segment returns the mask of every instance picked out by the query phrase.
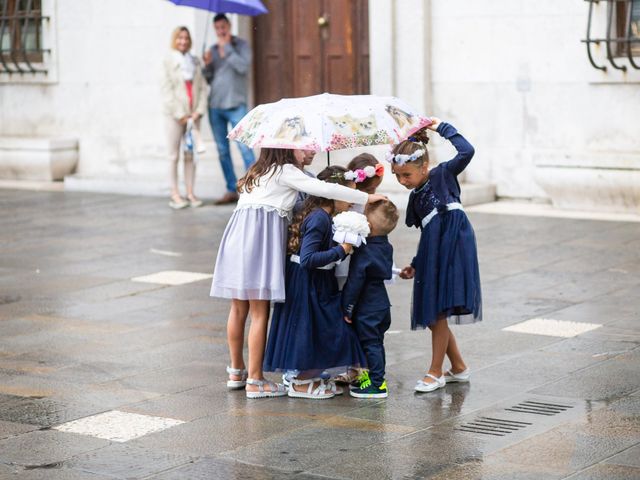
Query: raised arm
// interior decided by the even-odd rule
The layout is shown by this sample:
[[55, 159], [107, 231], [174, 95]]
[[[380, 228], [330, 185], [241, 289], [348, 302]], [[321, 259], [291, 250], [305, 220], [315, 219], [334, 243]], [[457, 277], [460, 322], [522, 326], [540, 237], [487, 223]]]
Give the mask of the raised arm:
[[327, 250], [321, 250], [328, 231], [331, 231], [331, 221], [323, 215], [312, 215], [306, 222], [304, 233], [301, 240], [300, 255], [300, 265], [304, 268], [310, 269], [322, 267], [336, 261], [344, 259], [347, 254], [341, 245], [337, 245]]
[[437, 128], [437, 132], [444, 138], [450, 141], [456, 149], [458, 153], [454, 158], [444, 164], [445, 167], [453, 174], [457, 176], [464, 170], [471, 160], [475, 152], [473, 146], [451, 125], [445, 122], [441, 122]]
[[308, 176], [295, 166], [290, 164], [282, 166], [282, 170], [278, 175], [278, 181], [282, 184], [297, 191], [301, 191], [308, 194], [325, 198], [359, 204], [366, 204], [368, 200], [368, 194], [350, 188], [335, 184], [328, 183]]
[[245, 74], [249, 69], [251, 61], [251, 50], [247, 42], [241, 41], [236, 41], [234, 47], [233, 42], [227, 43], [224, 47], [225, 57], [227, 61], [236, 72], [240, 74]]

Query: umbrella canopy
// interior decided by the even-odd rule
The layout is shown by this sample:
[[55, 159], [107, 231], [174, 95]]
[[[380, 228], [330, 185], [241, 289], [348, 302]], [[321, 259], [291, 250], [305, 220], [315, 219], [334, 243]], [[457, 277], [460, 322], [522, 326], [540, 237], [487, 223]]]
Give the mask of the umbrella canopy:
[[168, 0], [179, 6], [188, 6], [213, 12], [220, 13], [233, 13], [252, 16], [268, 13], [267, 9], [260, 0]]
[[300, 149], [318, 151], [328, 151], [365, 146], [391, 144], [400, 142], [416, 131], [431, 124], [430, 118], [417, 114], [408, 104], [397, 98], [368, 95], [334, 95], [326, 93], [317, 96], [283, 99], [274, 103], [259, 105], [249, 112], [229, 134], [229, 138], [245, 144], [252, 148], [261, 147]]

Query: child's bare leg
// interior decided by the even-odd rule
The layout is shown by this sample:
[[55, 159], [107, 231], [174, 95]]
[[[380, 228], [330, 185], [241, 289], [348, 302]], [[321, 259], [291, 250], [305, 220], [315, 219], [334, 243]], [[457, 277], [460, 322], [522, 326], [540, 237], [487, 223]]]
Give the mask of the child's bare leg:
[[[443, 365], [449, 342], [450, 332], [445, 315], [438, 318], [435, 324], [429, 327], [432, 333], [432, 360], [429, 368], [428, 373], [438, 378], [443, 375]], [[429, 377], [424, 377], [424, 382], [429, 383], [434, 381]]]
[[[249, 313], [251, 320], [248, 339], [249, 355], [249, 364], [248, 375], [250, 379], [259, 380], [264, 380], [262, 367], [265, 347], [269, 312], [269, 300], [249, 300]], [[247, 385], [246, 389], [250, 391], [258, 391], [259, 387], [255, 385]], [[265, 389], [269, 389], [269, 386], [265, 385]]]
[[455, 338], [453, 333], [449, 328], [449, 339], [446, 354], [450, 361], [452, 366], [451, 371], [452, 373], [457, 374], [463, 372], [467, 367], [462, 357]]
[[[245, 365], [243, 356], [244, 334], [246, 321], [249, 310], [249, 302], [245, 300], [232, 299], [231, 306], [227, 324], [227, 337], [230, 354], [231, 368], [244, 369]], [[235, 375], [230, 375], [230, 380], [242, 380], [241, 376]]]

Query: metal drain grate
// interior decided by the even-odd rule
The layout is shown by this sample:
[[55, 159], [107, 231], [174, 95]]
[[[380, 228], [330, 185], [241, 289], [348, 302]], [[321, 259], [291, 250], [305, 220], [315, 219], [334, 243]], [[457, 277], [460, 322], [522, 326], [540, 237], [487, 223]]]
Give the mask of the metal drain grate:
[[525, 428], [532, 424], [528, 422], [525, 422], [488, 417], [479, 417], [471, 422], [460, 425], [453, 429], [461, 431], [477, 433], [496, 436], [504, 436], [515, 431]]
[[504, 410], [515, 412], [535, 414], [535, 415], [552, 416], [572, 408], [574, 406], [532, 401], [525, 401]]

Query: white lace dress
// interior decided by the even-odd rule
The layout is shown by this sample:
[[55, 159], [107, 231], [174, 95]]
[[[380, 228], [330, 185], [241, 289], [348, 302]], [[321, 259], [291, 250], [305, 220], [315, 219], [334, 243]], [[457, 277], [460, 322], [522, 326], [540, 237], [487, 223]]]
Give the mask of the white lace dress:
[[246, 300], [268, 300], [276, 302], [283, 302], [285, 298], [285, 276], [287, 229], [291, 214], [299, 191], [314, 195], [360, 204], [366, 203], [368, 196], [364, 193], [345, 187], [320, 181], [307, 175], [293, 165], [284, 165], [273, 174], [267, 173], [249, 193], [241, 193], [237, 206], [225, 229], [218, 251], [210, 296]]

